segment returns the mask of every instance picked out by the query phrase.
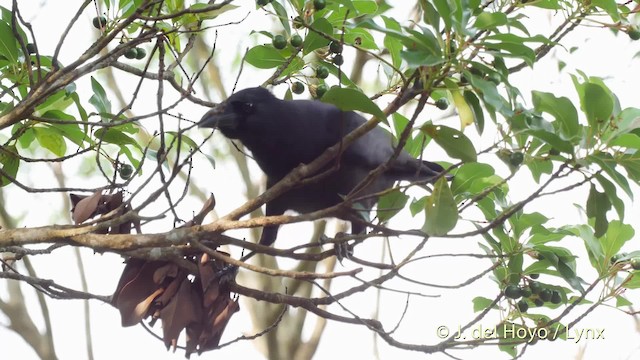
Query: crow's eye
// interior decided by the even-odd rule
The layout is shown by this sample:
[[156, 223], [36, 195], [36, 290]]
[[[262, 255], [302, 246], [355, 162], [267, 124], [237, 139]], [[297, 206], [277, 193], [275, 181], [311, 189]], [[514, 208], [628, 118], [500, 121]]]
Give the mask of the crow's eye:
[[246, 115], [253, 113], [255, 109], [254, 110], [254, 105], [253, 103], [245, 102], [236, 102], [238, 103], [234, 103], [234, 108], [235, 107], [237, 111]]

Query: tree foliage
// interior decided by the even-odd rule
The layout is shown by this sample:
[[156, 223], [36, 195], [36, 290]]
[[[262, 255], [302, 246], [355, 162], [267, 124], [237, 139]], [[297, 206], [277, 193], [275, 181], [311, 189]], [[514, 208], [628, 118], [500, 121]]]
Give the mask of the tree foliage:
[[[57, 43], [43, 52], [39, 31], [23, 18], [19, 2], [0, 8], [0, 184], [2, 192], [20, 192], [25, 199], [41, 192], [72, 196], [74, 224], [24, 228], [10, 216], [10, 204], [3, 203], [0, 249], [4, 254], [2, 278], [24, 281], [53, 298], [113, 299], [63, 287], [36, 275], [20, 264], [35, 256], [55, 256], [54, 249], [70, 246], [123, 255], [132, 261], [156, 261], [151, 269], [171, 269], [176, 286], [185, 287], [206, 257], [240, 267], [240, 276], [223, 290], [259, 301], [248, 301], [257, 332], [256, 337], [225, 336], [261, 339], [265, 355], [274, 358], [311, 358], [327, 321], [363, 325], [393, 347], [427, 353], [460, 351], [490, 343], [513, 357], [533, 346], [544, 346], [540, 339], [567, 337], [565, 331], [604, 304], [627, 310], [634, 302], [624, 291], [639, 288], [640, 251], [628, 247], [636, 226], [625, 215], [640, 178], [640, 108], [624, 107], [604, 79], [578, 71], [570, 75], [577, 101], [541, 88], [525, 94], [512, 81], [516, 72], [534, 67], [553, 49], [562, 49], [566, 36], [592, 24], [636, 40], [640, 34], [632, 18], [639, 5], [605, 0], [588, 2], [534, 1], [423, 0], [413, 2], [324, 0], [258, 0], [254, 7], [237, 1], [131, 0], [87, 0], [77, 5]], [[382, 194], [375, 210], [365, 215], [373, 225], [369, 235], [338, 235], [322, 242], [325, 223], [319, 221], [303, 245], [271, 249], [223, 234], [228, 230], [244, 228], [254, 230], [268, 224], [302, 222], [331, 216], [339, 207], [304, 215], [263, 217], [259, 207], [318, 171], [338, 154], [339, 143], [309, 165], [299, 167], [262, 196], [243, 155], [229, 149], [237, 162], [250, 200], [214, 220], [204, 221], [215, 202], [208, 202], [194, 218], [193, 198], [205, 203], [207, 193], [225, 189], [199, 189], [191, 177], [195, 162], [210, 161], [219, 170], [204, 138], [193, 128], [198, 111], [215, 105], [209, 90], [215, 87], [221, 94], [235, 85], [217, 76], [220, 63], [251, 74], [254, 82], [285, 92], [285, 98], [310, 97], [369, 115], [370, 121], [344, 139], [347, 144], [375, 126], [383, 126], [393, 134], [395, 143], [417, 157], [439, 151], [453, 181], [442, 179], [431, 185], [402, 183]], [[495, 336], [472, 340], [456, 339], [452, 334], [416, 344], [396, 335], [394, 326], [341, 303], [373, 289], [400, 292], [415, 299], [434, 289], [413, 264], [428, 261], [432, 238], [477, 242], [477, 254], [459, 254], [453, 244], [444, 256], [481, 258], [486, 266], [473, 268], [467, 281], [450, 287], [458, 290], [485, 278], [493, 281], [467, 303], [478, 315], [461, 326], [466, 330], [498, 313]], [[528, 211], [528, 205], [543, 202], [565, 193], [578, 195], [572, 200], [584, 217], [582, 222], [559, 221], [555, 212]], [[80, 181], [62, 174], [54, 187], [32, 180], [40, 166], [71, 166], [79, 163], [91, 169]], [[67, 37], [73, 31], [95, 32], [95, 42], [83, 45], [79, 56], [65, 63], [59, 59], [68, 50]], [[193, 295], [184, 289], [167, 296], [173, 280], [137, 298], [157, 305], [161, 293], [172, 307]], [[217, 41], [218, 32], [241, 31], [251, 44], [242, 54]], [[256, 265], [248, 265], [214, 249], [223, 246], [262, 253]], [[560, 19], [553, 28], [532, 27], [527, 16], [535, 10]], [[348, 244], [353, 254], [339, 271], [334, 244]], [[309, 311], [317, 316], [313, 338], [304, 341], [300, 335]], [[268, 17], [270, 25], [253, 26], [242, 19], [248, 11]], [[363, 248], [371, 243], [387, 252], [382, 259], [369, 258]], [[532, 184], [524, 194], [511, 190], [523, 177]], [[410, 20], [389, 15], [401, 7], [412, 8]], [[510, 337], [507, 326], [537, 335], [525, 338]], [[180, 331], [195, 331], [186, 324], [164, 341], [173, 347]], [[166, 217], [173, 217], [172, 230], [158, 232]], [[113, 81], [115, 72], [126, 77], [126, 89]], [[404, 215], [418, 226], [396, 227]], [[294, 261], [294, 266], [280, 268], [274, 259]], [[579, 240], [587, 258], [576, 255], [575, 242]], [[206, 299], [209, 288], [203, 281], [197, 292]], [[8, 302], [0, 301], [0, 309], [11, 317]], [[407, 281], [398, 289], [387, 286], [394, 280]], [[257, 282], [247, 277], [249, 269], [259, 275]], [[139, 104], [147, 94], [156, 104]], [[282, 306], [305, 309], [293, 314]], [[286, 288], [279, 279], [288, 278]]]

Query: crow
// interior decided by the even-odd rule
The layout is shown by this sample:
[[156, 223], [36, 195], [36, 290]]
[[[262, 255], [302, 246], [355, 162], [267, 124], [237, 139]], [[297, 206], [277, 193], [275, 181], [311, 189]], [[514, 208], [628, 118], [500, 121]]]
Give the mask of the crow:
[[[226, 138], [240, 141], [252, 154], [254, 159], [267, 177], [267, 188], [272, 187], [298, 165], [311, 163], [328, 148], [336, 144], [342, 138], [365, 122], [365, 118], [352, 111], [342, 111], [334, 105], [312, 100], [280, 100], [265, 88], [256, 87], [238, 91], [222, 103], [207, 112], [198, 123], [199, 127], [219, 129]], [[376, 127], [350, 144], [342, 153], [338, 163], [338, 168], [316, 181], [292, 189], [266, 203], [266, 216], [282, 215], [287, 209], [302, 213], [309, 213], [339, 204], [371, 171], [389, 160], [394, 152], [391, 136], [380, 127]], [[376, 178], [363, 190], [358, 192], [358, 196], [371, 195], [392, 187], [397, 180], [432, 180], [445, 170], [438, 164], [413, 158], [410, 154], [402, 150], [386, 171]], [[351, 222], [353, 234], [364, 232], [365, 227], [362, 222], [354, 221], [354, 214], [358, 219], [357, 210], [351, 208], [335, 216]], [[270, 246], [276, 239], [279, 225], [264, 226], [259, 244]], [[370, 196], [358, 203], [362, 209], [369, 210], [375, 205], [376, 197]], [[337, 162], [333, 161], [317, 173], [333, 169]]]

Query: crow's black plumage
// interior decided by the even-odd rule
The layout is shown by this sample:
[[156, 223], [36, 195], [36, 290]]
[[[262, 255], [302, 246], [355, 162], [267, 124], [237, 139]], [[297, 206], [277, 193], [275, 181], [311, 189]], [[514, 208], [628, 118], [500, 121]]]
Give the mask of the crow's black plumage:
[[[355, 112], [343, 112], [336, 107], [319, 101], [301, 100], [285, 101], [277, 98], [264, 88], [257, 87], [243, 90], [232, 95], [223, 103], [206, 113], [199, 123], [200, 127], [218, 128], [227, 138], [239, 140], [250, 150], [255, 160], [267, 176], [267, 188], [271, 187], [298, 165], [311, 162], [347, 134], [367, 121]], [[390, 159], [394, 151], [391, 136], [381, 128], [376, 127], [358, 139], [343, 151], [338, 169], [316, 182], [292, 189], [266, 204], [266, 216], [283, 214], [287, 210], [308, 213], [336, 205], [357, 185], [374, 169]], [[358, 195], [373, 194], [389, 188], [398, 180], [429, 180], [444, 170], [440, 165], [416, 159], [403, 150], [386, 171], [378, 177]], [[266, 226], [259, 242], [264, 245], [271, 245], [276, 239], [278, 226]], [[375, 203], [375, 198], [368, 198], [360, 203], [364, 209], [371, 209]], [[352, 233], [358, 233], [365, 230], [362, 225], [352, 221]], [[336, 216], [352, 220], [355, 209]], [[328, 163], [326, 170], [336, 163]]]

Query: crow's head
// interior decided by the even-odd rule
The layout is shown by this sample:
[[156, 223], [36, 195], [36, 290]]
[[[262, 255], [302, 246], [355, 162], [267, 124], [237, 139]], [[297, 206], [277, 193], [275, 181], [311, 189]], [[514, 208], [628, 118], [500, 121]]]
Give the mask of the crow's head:
[[267, 90], [260, 87], [255, 87], [242, 90], [230, 96], [228, 99], [206, 113], [198, 124], [199, 127], [218, 128], [227, 138], [236, 139], [250, 129], [246, 128], [251, 124], [252, 120], [256, 120], [257, 115], [262, 107], [277, 99]]

